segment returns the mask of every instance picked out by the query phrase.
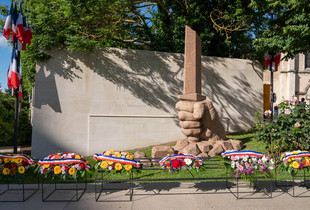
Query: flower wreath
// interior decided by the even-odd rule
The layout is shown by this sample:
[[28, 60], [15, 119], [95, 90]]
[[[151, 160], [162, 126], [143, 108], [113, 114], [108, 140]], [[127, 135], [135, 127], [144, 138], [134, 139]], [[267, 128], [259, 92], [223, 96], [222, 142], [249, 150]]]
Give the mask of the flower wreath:
[[310, 152], [306, 151], [299, 151], [301, 150], [298, 151], [286, 152], [282, 154], [280, 159], [282, 162], [281, 161], [281, 166], [282, 170], [288, 171], [289, 174], [293, 175], [302, 170], [308, 171], [310, 175]]
[[111, 150], [110, 151], [106, 151], [101, 154], [99, 154], [95, 153], [93, 157], [97, 162], [95, 166], [95, 170], [99, 168], [111, 173], [122, 172], [126, 172], [132, 171], [136, 172], [136, 170], [135, 169], [140, 167], [140, 162], [135, 160], [134, 159], [133, 155], [131, 153], [119, 151]]
[[267, 157], [262, 153], [254, 151], [249, 150], [245, 151], [236, 151], [230, 150], [228, 151], [222, 152], [221, 155], [223, 158], [224, 165], [226, 169], [231, 171], [232, 172], [232, 176], [236, 179], [242, 178], [248, 181], [254, 181], [255, 177], [260, 176], [268, 177], [272, 176], [270, 170], [274, 169], [274, 164], [273, 160]]
[[195, 170], [198, 172], [201, 168], [202, 170], [202, 160], [192, 155], [188, 155], [180, 153], [181, 154], [173, 155], [169, 155], [165, 157], [159, 161], [160, 166], [162, 166], [167, 169], [171, 172], [183, 170]]
[[38, 172], [46, 177], [51, 176], [54, 178], [58, 176], [59, 176], [63, 179], [67, 178], [65, 176], [76, 179], [78, 177], [84, 177], [85, 175], [85, 171], [88, 171], [90, 168], [89, 162], [82, 156], [78, 154], [74, 153], [56, 153], [46, 157], [42, 160], [39, 160], [38, 163], [39, 167], [37, 169]]
[[8, 177], [10, 176], [16, 178], [26, 173], [28, 169], [34, 166], [34, 162], [32, 158], [30, 156], [22, 154], [0, 154], [0, 175], [1, 177], [5, 176]]

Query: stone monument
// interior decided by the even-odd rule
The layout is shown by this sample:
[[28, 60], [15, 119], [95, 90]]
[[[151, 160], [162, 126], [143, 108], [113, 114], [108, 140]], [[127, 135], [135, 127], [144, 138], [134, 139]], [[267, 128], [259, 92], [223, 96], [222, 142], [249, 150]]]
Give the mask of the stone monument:
[[176, 107], [178, 111], [178, 117], [180, 121], [180, 125], [183, 134], [187, 136], [187, 139], [179, 140], [173, 149], [167, 146], [161, 146], [153, 147], [152, 152], [152, 157], [160, 158], [174, 151], [174, 153], [180, 153], [196, 155], [199, 157], [206, 157], [210, 156], [212, 157], [226, 150], [240, 150], [243, 146], [241, 141], [237, 140], [227, 139], [224, 128], [220, 122], [219, 117], [211, 101], [206, 100], [205, 96], [201, 95], [201, 41], [196, 32], [186, 25], [185, 34], [185, 50], [184, 73], [183, 95], [179, 95], [179, 102], [177, 102]]

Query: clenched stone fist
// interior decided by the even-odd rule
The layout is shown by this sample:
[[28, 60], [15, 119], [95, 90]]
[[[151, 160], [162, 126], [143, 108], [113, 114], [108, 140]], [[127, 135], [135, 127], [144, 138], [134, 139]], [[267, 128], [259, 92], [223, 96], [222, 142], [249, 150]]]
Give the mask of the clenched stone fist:
[[202, 140], [204, 141], [209, 140], [207, 141], [225, 140], [226, 138], [225, 130], [220, 122], [218, 115], [211, 101], [203, 100], [205, 101], [188, 101], [182, 100], [176, 103], [176, 108], [179, 112], [178, 117], [180, 121], [180, 125], [182, 129], [182, 133], [186, 135], [188, 141], [195, 142]]

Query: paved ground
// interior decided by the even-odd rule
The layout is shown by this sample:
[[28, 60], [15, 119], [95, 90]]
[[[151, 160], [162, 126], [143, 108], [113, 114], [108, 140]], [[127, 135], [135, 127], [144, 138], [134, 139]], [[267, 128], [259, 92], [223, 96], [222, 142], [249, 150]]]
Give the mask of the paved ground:
[[[0, 202], [0, 209], [29, 209], [33, 210], [40, 209], [48, 210], [69, 209], [106, 209], [110, 210], [117, 209], [149, 210], [166, 209], [188, 210], [203, 209], [223, 209], [227, 210], [242, 209], [277, 209], [281, 210], [288, 209], [310, 209], [310, 189], [303, 187], [295, 187], [295, 194], [299, 197], [291, 197], [293, 191], [291, 187], [287, 193], [278, 188], [274, 187], [272, 193], [272, 198], [267, 190], [268, 197], [264, 192], [251, 193], [249, 188], [239, 188], [240, 192], [244, 192], [239, 194], [242, 199], [237, 199], [232, 192], [226, 188], [224, 183], [155, 183], [151, 184], [140, 184], [135, 190], [133, 201], [129, 201], [128, 190], [117, 190], [113, 191], [109, 190], [107, 196], [104, 192], [100, 197], [98, 202], [95, 201], [95, 184], [88, 184], [87, 189], [79, 201], [65, 202], [42, 202], [42, 190], [37, 191], [34, 195], [24, 202]], [[50, 201], [53, 199], [75, 199], [74, 191], [65, 190], [58, 190], [46, 200]], [[21, 191], [10, 191], [0, 196], [1, 201], [6, 200], [21, 199]], [[45, 196], [49, 194], [53, 189], [53, 185], [44, 185], [44, 192]], [[64, 187], [66, 188], [75, 186], [69, 185], [60, 185], [59, 188]], [[26, 197], [35, 191], [28, 190], [26, 194]], [[27, 185], [26, 188], [32, 188], [36, 185]], [[120, 186], [113, 186], [114, 189]], [[269, 189], [270, 185], [265, 186]], [[231, 190], [236, 191], [235, 187]]]
[[[17, 148], [17, 152], [19, 153], [30, 154], [31, 152], [31, 147], [29, 146], [18, 146]], [[14, 149], [13, 150], [13, 146], [3, 146], [5, 147], [0, 147], [0, 153], [13, 153]]]

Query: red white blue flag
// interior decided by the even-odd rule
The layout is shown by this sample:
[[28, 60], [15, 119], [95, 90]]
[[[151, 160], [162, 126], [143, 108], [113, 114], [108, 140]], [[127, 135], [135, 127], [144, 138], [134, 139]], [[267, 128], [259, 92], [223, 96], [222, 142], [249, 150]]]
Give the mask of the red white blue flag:
[[8, 41], [10, 37], [10, 33], [12, 21], [12, 15], [13, 5], [13, 1], [11, 4], [10, 12], [9, 10], [9, 15], [7, 16], [3, 31], [3, 35]]
[[11, 60], [10, 67], [8, 75], [8, 82], [10, 81], [10, 84], [8, 83], [8, 87], [11, 88], [17, 89], [20, 85], [20, 78], [19, 63], [19, 56], [16, 50], [14, 48], [13, 50], [12, 56]]
[[274, 54], [274, 55], [268, 52], [266, 54], [265, 52], [264, 58], [264, 62], [265, 66], [267, 66], [270, 70], [275, 71], [279, 70], [278, 69], [278, 67], [280, 63], [281, 57], [281, 53], [278, 53]]
[[19, 99], [21, 99], [22, 95], [22, 79], [20, 80], [19, 91]]
[[11, 62], [7, 71], [7, 84], [9, 89], [13, 88], [12, 87], [11, 82], [11, 70], [10, 72], [11, 68]]
[[19, 8], [19, 13], [18, 10], [17, 3], [12, 1], [10, 11], [5, 23], [3, 34], [6, 39], [10, 39], [10, 30], [12, 30], [12, 35], [13, 47], [11, 61], [7, 73], [8, 84], [8, 88], [12, 88], [12, 92], [14, 92], [14, 89], [19, 89], [19, 99], [22, 95], [22, 89], [21, 84], [22, 82], [20, 68], [20, 51], [26, 50], [26, 44], [31, 45], [32, 33], [30, 26], [28, 25], [26, 16], [23, 16], [22, 5], [22, 1], [20, 1]]
[[19, 11], [16, 22], [16, 33], [17, 31], [16, 37], [22, 42], [20, 43], [25, 43], [24, 37], [25, 33], [23, 21], [22, 7], [20, 2], [20, 4]]
[[14, 38], [16, 37], [17, 33], [17, 19], [18, 15], [17, 11], [17, 7], [16, 2], [14, 8], [13, 6], [12, 15], [12, 40], [14, 43]]

